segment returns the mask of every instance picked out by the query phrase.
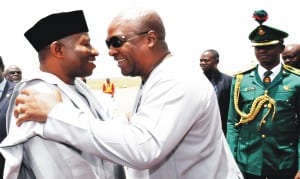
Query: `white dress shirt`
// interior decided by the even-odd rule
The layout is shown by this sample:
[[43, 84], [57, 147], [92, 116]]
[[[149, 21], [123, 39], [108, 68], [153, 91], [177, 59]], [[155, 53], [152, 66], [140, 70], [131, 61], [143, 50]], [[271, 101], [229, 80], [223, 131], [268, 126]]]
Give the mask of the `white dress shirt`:
[[[278, 64], [278, 65], [271, 69], [270, 71], [272, 71], [272, 72], [269, 77], [271, 78], [271, 80], [272, 82], [279, 73], [281, 69], [282, 65], [280, 64]], [[265, 72], [268, 71], [268, 70], [263, 67], [264, 66], [258, 65], [258, 73], [262, 81], [263, 81], [264, 75]]]
[[[139, 179], [143, 178], [154, 179], [215, 179], [219, 178], [226, 179], [238, 179], [243, 177], [234, 160], [222, 131], [217, 99], [212, 86], [197, 64], [191, 63], [186, 59], [176, 59], [173, 55], [168, 55], [161, 64], [154, 69], [146, 82], [140, 90], [133, 111], [133, 115], [129, 123], [114, 120], [110, 121], [100, 121], [96, 120], [76, 109], [61, 103], [55, 106], [50, 113], [43, 130], [43, 136], [58, 141], [65, 142], [82, 150], [130, 167], [127, 172], [129, 179]], [[63, 135], [58, 134], [56, 131], [62, 131]]]
[[[110, 162], [105, 161], [94, 155], [80, 150], [75, 146], [71, 146], [54, 140], [50, 140], [43, 137], [43, 131], [44, 125], [40, 123], [30, 122], [26, 122], [19, 127], [15, 125], [16, 120], [13, 114], [13, 101], [8, 108], [8, 120], [9, 127], [8, 136], [4, 139], [0, 145], [0, 149], [6, 160], [4, 172], [4, 178], [9, 179], [15, 179], [19, 178], [26, 179], [30, 179], [34, 178], [41, 179], [76, 179], [115, 179], [114, 168], [115, 165]], [[95, 117], [91, 111], [91, 108], [96, 108], [98, 113], [101, 114], [101, 118], [108, 120], [111, 119], [111, 115], [106, 111], [110, 111], [105, 106], [92, 101], [95, 97], [92, 92], [88, 90], [81, 80], [76, 80], [74, 86], [70, 86], [64, 83], [54, 75], [41, 72], [38, 77], [16, 84], [18, 85], [14, 88], [19, 90], [24, 88], [28, 88], [44, 92], [60, 89], [64, 102], [63, 104], [77, 109], [79, 113], [83, 113], [91, 119], [99, 121], [100, 116]], [[88, 105], [75, 89], [75, 86], [91, 101], [91, 105]], [[60, 131], [58, 127], [54, 132], [58, 135], [65, 135], [63, 131]], [[87, 132], [84, 136], [88, 135], [92, 137], [91, 132], [85, 131]], [[14, 93], [13, 98], [15, 98], [18, 93]], [[77, 131], [81, 135], [81, 131]]]

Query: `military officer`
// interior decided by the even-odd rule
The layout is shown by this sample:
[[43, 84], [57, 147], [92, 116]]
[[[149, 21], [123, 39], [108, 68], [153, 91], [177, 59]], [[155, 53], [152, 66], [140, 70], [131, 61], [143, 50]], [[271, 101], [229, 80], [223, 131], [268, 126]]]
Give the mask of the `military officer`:
[[253, 17], [261, 24], [250, 33], [249, 38], [254, 48], [255, 55], [258, 61], [258, 65], [248, 70], [235, 75], [232, 83], [227, 128], [227, 139], [234, 156], [240, 168], [244, 175], [245, 179], [292, 179], [300, 178], [299, 165], [300, 161], [299, 152], [300, 154], [299, 133], [300, 129], [299, 124], [300, 102], [300, 75], [299, 71], [291, 67], [281, 64], [280, 59], [280, 55], [284, 48], [284, 40], [288, 35], [287, 33], [269, 26], [263, 25], [268, 16], [265, 10], [254, 11]]

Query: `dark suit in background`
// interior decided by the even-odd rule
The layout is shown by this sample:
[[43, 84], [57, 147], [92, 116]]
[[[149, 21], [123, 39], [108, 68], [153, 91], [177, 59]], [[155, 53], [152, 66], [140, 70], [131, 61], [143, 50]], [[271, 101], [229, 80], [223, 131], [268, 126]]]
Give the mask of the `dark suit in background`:
[[217, 70], [213, 72], [210, 77], [208, 76], [207, 76], [213, 85], [215, 89], [218, 100], [220, 111], [222, 123], [222, 128], [225, 135], [227, 131], [227, 122], [229, 105], [230, 97], [230, 92], [232, 80], [232, 76], [230, 76], [221, 72], [218, 70]]
[[[9, 103], [10, 98], [14, 88], [15, 84], [14, 82], [10, 82], [5, 80], [3, 76], [4, 68], [4, 64], [0, 55], [0, 83], [1, 87], [3, 84], [4, 86], [2, 93], [2, 95], [0, 91], [0, 142], [5, 138], [7, 134], [6, 129], [6, 113]], [[5, 161], [2, 155], [0, 153], [0, 176], [3, 176], [4, 165]]]
[[203, 52], [200, 58], [200, 66], [202, 69], [205, 75], [209, 80], [213, 86], [215, 90], [218, 100], [221, 118], [222, 124], [223, 133], [226, 134], [227, 130], [227, 121], [229, 104], [230, 96], [230, 91], [231, 87], [232, 77], [219, 71], [217, 67], [217, 66], [219, 62], [219, 54], [216, 50], [212, 49], [208, 49]]

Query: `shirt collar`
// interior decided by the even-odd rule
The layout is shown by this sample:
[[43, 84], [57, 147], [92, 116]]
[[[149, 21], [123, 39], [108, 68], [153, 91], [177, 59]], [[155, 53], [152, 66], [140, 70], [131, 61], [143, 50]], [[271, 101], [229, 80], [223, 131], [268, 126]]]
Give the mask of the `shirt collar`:
[[[282, 66], [280, 62], [278, 65], [271, 69], [272, 73], [270, 76], [272, 82], [273, 79], [274, 81], [274, 79], [279, 73], [281, 69], [281, 65]], [[264, 77], [264, 73], [268, 70], [263, 67], [264, 66], [259, 65], [258, 66], [258, 73], [261, 79], [265, 78]]]

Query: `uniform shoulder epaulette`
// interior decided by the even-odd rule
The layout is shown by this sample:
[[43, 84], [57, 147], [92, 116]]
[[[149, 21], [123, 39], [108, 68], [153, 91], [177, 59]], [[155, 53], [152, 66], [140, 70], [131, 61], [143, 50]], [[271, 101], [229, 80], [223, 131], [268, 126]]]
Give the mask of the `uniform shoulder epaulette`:
[[253, 65], [243, 70], [239, 71], [235, 73], [234, 72], [234, 76], [238, 75], [239, 74], [243, 74], [248, 72], [251, 71], [256, 68], [256, 65]]
[[295, 74], [300, 75], [300, 70], [291, 66], [287, 65], [283, 65], [283, 68], [288, 71]]

